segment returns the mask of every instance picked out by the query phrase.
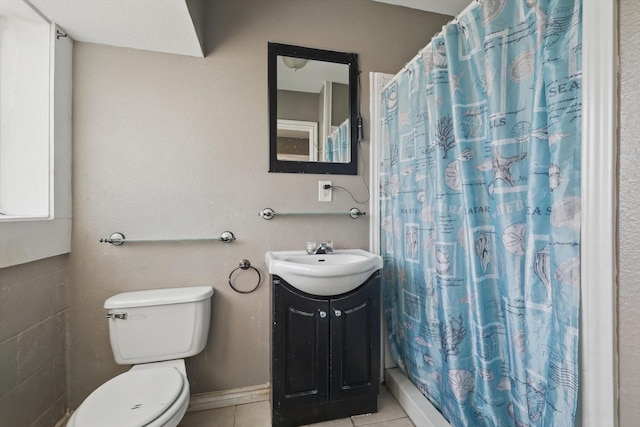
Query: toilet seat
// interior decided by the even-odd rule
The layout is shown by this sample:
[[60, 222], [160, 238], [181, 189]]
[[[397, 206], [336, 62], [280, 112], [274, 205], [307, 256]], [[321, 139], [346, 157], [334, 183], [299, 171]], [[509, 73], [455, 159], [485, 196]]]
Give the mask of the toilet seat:
[[164, 414], [171, 408], [185, 395], [185, 391], [188, 387], [185, 377], [174, 367], [160, 367], [152, 369], [131, 370], [115, 377], [96, 389], [83, 403], [74, 414], [74, 426], [109, 427], [117, 426], [122, 427], [139, 427], [155, 425], [154, 420], [161, 418], [171, 418], [174, 414]]

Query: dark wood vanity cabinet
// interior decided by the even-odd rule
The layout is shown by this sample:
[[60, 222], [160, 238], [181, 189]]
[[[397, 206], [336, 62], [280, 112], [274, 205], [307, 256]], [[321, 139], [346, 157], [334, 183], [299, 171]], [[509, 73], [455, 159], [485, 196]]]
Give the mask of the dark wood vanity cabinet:
[[380, 286], [379, 273], [375, 273], [363, 284], [353, 291], [339, 296], [321, 297], [307, 294], [296, 289], [278, 276], [273, 276], [272, 327], [272, 426], [277, 427], [296, 426], [377, 411], [377, 397], [380, 387]]

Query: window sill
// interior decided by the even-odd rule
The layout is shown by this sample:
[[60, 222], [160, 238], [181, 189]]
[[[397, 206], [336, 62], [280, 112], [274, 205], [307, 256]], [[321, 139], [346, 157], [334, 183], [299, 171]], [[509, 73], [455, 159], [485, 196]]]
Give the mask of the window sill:
[[10, 215], [6, 215], [0, 214], [0, 222], [7, 222], [28, 221], [32, 221], [47, 220], [51, 219], [50, 217], [46, 216], [40, 216]]
[[71, 252], [71, 218], [58, 218], [54, 219], [40, 218], [29, 218], [23, 218], [19, 220], [0, 220], [0, 264], [0, 268], [21, 264]]

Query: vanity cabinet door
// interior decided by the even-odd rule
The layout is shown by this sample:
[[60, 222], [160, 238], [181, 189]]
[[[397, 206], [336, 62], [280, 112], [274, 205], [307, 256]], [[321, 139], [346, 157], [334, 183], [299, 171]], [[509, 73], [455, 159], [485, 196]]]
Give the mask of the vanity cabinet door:
[[329, 380], [329, 300], [301, 296], [276, 283], [274, 287], [273, 336], [273, 356], [272, 361], [274, 404], [276, 411], [298, 405], [308, 405], [326, 402], [329, 398], [328, 384]]
[[332, 299], [330, 308], [331, 358], [331, 379], [330, 394], [332, 400], [340, 400], [379, 393], [380, 383], [380, 280], [376, 275], [354, 293]]

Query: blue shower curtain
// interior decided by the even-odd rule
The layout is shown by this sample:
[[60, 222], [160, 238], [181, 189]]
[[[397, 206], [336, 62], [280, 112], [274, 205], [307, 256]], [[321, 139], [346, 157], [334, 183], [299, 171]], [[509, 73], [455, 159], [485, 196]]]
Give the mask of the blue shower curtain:
[[572, 426], [575, 418], [578, 387], [578, 345], [580, 260], [581, 22], [581, 0], [483, 0], [448, 25], [382, 91], [380, 196], [384, 302], [391, 349], [396, 364], [454, 426]]
[[344, 163], [350, 162], [350, 123], [349, 119], [347, 119], [339, 125], [330, 135], [327, 139], [326, 152], [326, 157], [325, 161], [329, 162]]

